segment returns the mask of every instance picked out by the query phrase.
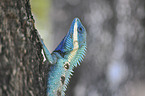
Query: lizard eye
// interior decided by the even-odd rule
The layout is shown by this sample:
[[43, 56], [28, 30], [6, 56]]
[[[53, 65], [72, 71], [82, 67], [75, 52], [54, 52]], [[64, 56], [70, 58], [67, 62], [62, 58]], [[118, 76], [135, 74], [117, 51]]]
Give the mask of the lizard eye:
[[82, 28], [80, 26], [79, 30], [82, 31]]
[[78, 29], [78, 32], [82, 32], [82, 28], [80, 26]]

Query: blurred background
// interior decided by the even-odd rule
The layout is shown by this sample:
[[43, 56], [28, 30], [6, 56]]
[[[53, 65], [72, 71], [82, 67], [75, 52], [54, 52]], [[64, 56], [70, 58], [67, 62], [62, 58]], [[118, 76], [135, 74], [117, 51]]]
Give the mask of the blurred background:
[[34, 18], [35, 18], [35, 24], [37, 29], [51, 53], [54, 50], [66, 34], [68, 31], [71, 24], [72, 20], [76, 17], [80, 18], [87, 31], [87, 54], [84, 60], [79, 67], [74, 69], [74, 74], [71, 79], [66, 92], [66, 96], [145, 96], [145, 35], [145, 0], [31, 0], [31, 6]]

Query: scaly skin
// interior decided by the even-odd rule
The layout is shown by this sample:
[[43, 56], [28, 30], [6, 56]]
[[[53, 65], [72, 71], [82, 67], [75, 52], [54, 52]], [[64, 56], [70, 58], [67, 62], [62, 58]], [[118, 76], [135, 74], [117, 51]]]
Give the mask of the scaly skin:
[[78, 18], [75, 18], [72, 23], [69, 32], [67, 34], [55, 50], [54, 50], [51, 55], [50, 53], [47, 49], [43, 42], [44, 41], [41, 41], [43, 45], [44, 55], [45, 53], [46, 58], [49, 62], [51, 64], [50, 67], [48, 75], [47, 92], [47, 96], [65, 96], [65, 92], [68, 84], [69, 83], [69, 79], [72, 74], [74, 66], [75, 67], [77, 67], [83, 59], [85, 55], [86, 51], [86, 31], [84, 27]]

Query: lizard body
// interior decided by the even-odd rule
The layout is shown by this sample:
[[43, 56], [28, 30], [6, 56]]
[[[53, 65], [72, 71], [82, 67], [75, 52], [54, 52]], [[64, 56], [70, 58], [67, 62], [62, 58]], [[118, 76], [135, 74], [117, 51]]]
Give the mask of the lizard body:
[[67, 34], [63, 39], [56, 49], [50, 54], [50, 53], [47, 49], [42, 40], [41, 40], [43, 47], [44, 53], [47, 59], [51, 65], [50, 66], [50, 70], [48, 74], [47, 91], [47, 96], [65, 96], [65, 92], [68, 84], [69, 83], [69, 79], [72, 74], [74, 67], [77, 67], [83, 59], [85, 55], [86, 51], [86, 31], [84, 27], [78, 18], [75, 18], [72, 23], [68, 33]]

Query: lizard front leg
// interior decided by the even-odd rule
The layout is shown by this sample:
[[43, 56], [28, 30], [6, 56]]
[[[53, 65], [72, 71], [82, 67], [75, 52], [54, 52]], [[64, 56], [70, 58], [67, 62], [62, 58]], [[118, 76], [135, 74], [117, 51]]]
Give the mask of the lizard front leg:
[[47, 48], [46, 47], [42, 39], [41, 41], [43, 48], [44, 54], [46, 58], [46, 61], [47, 59], [50, 64], [55, 64], [57, 61], [57, 57], [55, 55], [51, 55]]

